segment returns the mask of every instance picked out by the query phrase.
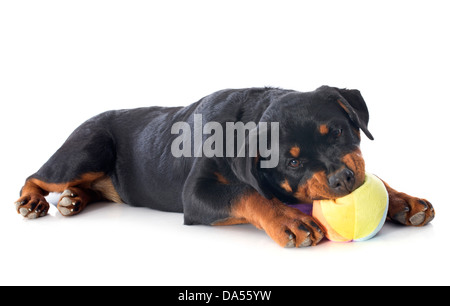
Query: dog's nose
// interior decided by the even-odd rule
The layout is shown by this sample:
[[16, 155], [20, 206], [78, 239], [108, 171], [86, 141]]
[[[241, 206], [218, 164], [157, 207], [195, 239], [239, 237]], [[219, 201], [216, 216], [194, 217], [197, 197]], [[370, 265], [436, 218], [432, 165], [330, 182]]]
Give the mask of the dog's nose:
[[343, 168], [343, 169], [337, 171], [331, 175], [328, 179], [329, 187], [334, 190], [337, 194], [347, 194], [353, 191], [353, 188], [355, 184], [355, 177], [353, 171], [347, 168]]

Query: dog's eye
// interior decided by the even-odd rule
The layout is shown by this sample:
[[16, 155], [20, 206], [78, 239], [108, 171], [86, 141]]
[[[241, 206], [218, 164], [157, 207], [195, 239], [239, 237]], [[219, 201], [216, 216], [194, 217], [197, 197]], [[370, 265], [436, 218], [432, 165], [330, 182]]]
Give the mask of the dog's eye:
[[293, 159], [289, 161], [289, 166], [293, 168], [297, 168], [301, 166], [303, 164], [297, 159]]
[[332, 131], [332, 135], [336, 138], [340, 137], [342, 135], [343, 131], [343, 129], [335, 129]]

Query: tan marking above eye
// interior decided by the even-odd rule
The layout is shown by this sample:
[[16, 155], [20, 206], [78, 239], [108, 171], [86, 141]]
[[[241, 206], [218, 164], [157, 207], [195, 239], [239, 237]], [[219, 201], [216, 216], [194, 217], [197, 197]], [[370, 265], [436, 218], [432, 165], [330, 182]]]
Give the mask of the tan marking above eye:
[[328, 129], [327, 125], [323, 124], [319, 126], [319, 131], [321, 135], [326, 135], [329, 131], [329, 127]]
[[297, 158], [298, 156], [299, 158], [300, 152], [300, 147], [296, 145], [294, 146], [289, 150], [291, 151], [289, 151], [292, 156]]

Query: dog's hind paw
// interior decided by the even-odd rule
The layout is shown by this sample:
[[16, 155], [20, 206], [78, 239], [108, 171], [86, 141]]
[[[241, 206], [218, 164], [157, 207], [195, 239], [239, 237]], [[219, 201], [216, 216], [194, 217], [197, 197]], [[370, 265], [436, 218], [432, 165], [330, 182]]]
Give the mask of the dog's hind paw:
[[16, 211], [24, 217], [29, 219], [33, 219], [44, 216], [48, 213], [49, 205], [44, 196], [37, 194], [30, 194], [32, 195], [27, 195], [20, 198], [15, 202]]
[[61, 197], [57, 205], [57, 207], [61, 214], [65, 216], [71, 216], [76, 214], [82, 211], [86, 205], [88, 203], [74, 191], [67, 189], [61, 195]]

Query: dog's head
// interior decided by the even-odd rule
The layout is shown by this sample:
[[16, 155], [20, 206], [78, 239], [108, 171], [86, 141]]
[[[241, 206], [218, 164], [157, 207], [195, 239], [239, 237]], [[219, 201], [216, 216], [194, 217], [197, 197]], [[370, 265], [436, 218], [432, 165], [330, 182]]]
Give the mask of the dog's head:
[[279, 161], [277, 166], [273, 168], [260, 168], [262, 157], [238, 159], [234, 167], [241, 179], [246, 181], [262, 194], [268, 197], [274, 196], [285, 202], [300, 202], [307, 203], [317, 199], [334, 199], [349, 194], [363, 183], [365, 178], [365, 164], [359, 146], [361, 138], [360, 129], [369, 139], [374, 140], [368, 129], [369, 114], [366, 104], [358, 90], [339, 89], [326, 86], [322, 86], [315, 91], [306, 93], [292, 92], [288, 93], [279, 99], [278, 103], [272, 103], [263, 116], [261, 121], [270, 122], [279, 122]]

